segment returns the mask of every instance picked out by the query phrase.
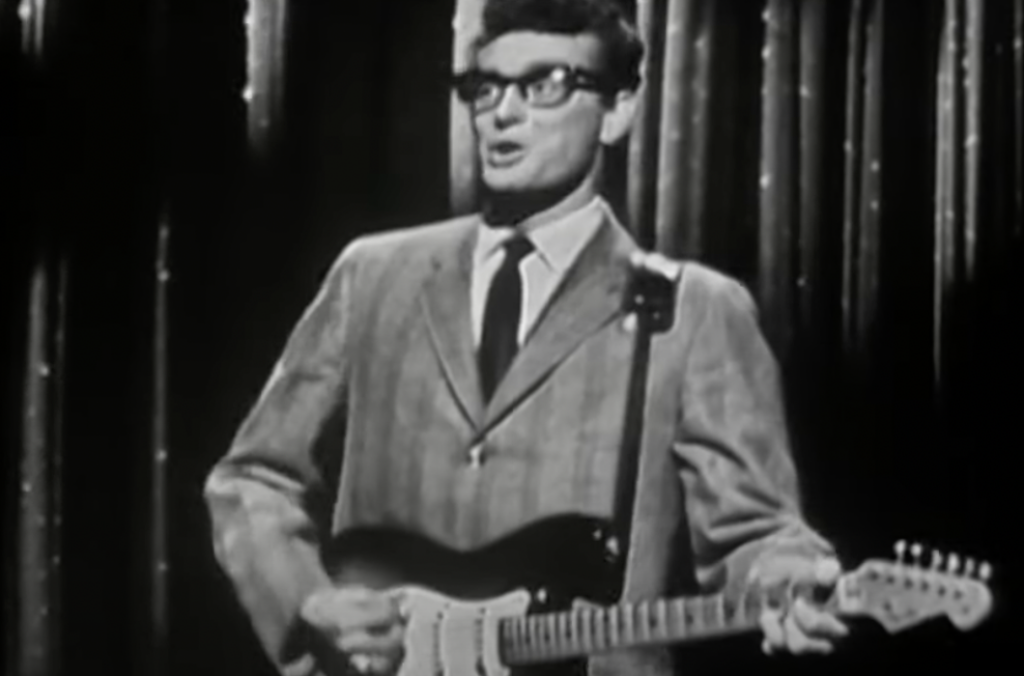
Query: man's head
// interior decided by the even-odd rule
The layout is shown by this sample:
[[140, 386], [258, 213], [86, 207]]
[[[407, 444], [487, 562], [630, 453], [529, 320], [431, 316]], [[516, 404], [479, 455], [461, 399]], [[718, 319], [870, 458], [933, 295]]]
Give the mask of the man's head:
[[506, 196], [569, 193], [586, 180], [593, 180], [598, 170], [602, 144], [613, 145], [627, 135], [632, 121], [636, 89], [639, 85], [643, 46], [616, 0], [490, 0], [484, 9], [482, 34], [475, 45], [474, 68], [458, 82], [460, 96], [469, 104], [478, 138], [484, 185], [490, 192]]

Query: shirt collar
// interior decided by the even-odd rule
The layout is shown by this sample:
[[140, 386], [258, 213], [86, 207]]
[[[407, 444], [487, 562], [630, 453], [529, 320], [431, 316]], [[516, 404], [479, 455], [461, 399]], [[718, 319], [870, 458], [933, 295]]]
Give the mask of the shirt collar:
[[[555, 221], [530, 228], [525, 233], [533, 243], [540, 259], [552, 270], [561, 273], [569, 267], [603, 221], [608, 207], [602, 196], [596, 196], [589, 203]], [[475, 250], [474, 261], [476, 265], [481, 265], [497, 252], [505, 241], [513, 236], [516, 231], [513, 227], [491, 227], [481, 221]]]

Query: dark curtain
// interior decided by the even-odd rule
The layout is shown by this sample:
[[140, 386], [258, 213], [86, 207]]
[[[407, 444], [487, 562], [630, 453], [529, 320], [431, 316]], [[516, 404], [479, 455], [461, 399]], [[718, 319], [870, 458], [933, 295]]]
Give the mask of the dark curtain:
[[[5, 673], [271, 673], [212, 555], [201, 483], [257, 394], [290, 328], [340, 248], [359, 233], [438, 219], [473, 205], [467, 126], [445, 87], [481, 0], [305, 4], [283, 0], [89, 0], [0, 0], [0, 238], [3, 246], [4, 382], [4, 596]], [[1005, 658], [1016, 626], [1015, 466], [1024, 364], [1020, 315], [1024, 204], [1024, 0], [641, 0], [635, 8], [651, 49], [638, 129], [611, 162], [606, 191], [644, 244], [719, 268], [749, 284], [783, 368], [808, 516], [838, 545], [847, 565], [894, 556], [891, 543], [903, 538], [993, 563], [997, 608], [991, 622], [968, 634], [939, 621], [891, 638], [868, 622], [844, 662], [873, 670], [976, 666], [975, 660]], [[792, 661], [764, 662], [752, 642], [739, 640], [689, 651], [694, 666], [794, 670]], [[835, 662], [810, 661], [806, 670], [834, 669]]]

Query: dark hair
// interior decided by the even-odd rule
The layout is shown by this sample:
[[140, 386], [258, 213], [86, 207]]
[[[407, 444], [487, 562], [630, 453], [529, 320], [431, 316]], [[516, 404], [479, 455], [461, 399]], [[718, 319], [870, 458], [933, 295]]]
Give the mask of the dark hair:
[[477, 50], [506, 33], [517, 31], [530, 31], [571, 35], [591, 33], [597, 36], [603, 45], [604, 73], [617, 88], [633, 90], [639, 87], [641, 79], [640, 71], [645, 49], [633, 23], [622, 5], [624, 0], [487, 0], [482, 17], [482, 33], [474, 44]]

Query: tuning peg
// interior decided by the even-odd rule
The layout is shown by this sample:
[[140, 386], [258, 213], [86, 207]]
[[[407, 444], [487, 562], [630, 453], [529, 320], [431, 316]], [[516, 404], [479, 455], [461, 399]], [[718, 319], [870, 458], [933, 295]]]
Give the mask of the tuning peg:
[[920, 565], [920, 559], [922, 555], [923, 551], [923, 547], [920, 543], [916, 543], [916, 542], [911, 545], [910, 550], [914, 565]]
[[943, 557], [941, 553], [937, 551], [933, 550], [931, 553], [931, 568], [934, 570], [938, 570], [942, 565], [943, 561]]
[[954, 553], [949, 556], [947, 563], [947, 572], [955, 574], [960, 572], [960, 560], [958, 556]]
[[894, 547], [895, 552], [899, 563], [904, 563], [904, 559], [907, 549], [907, 543], [903, 540], [899, 540]]

